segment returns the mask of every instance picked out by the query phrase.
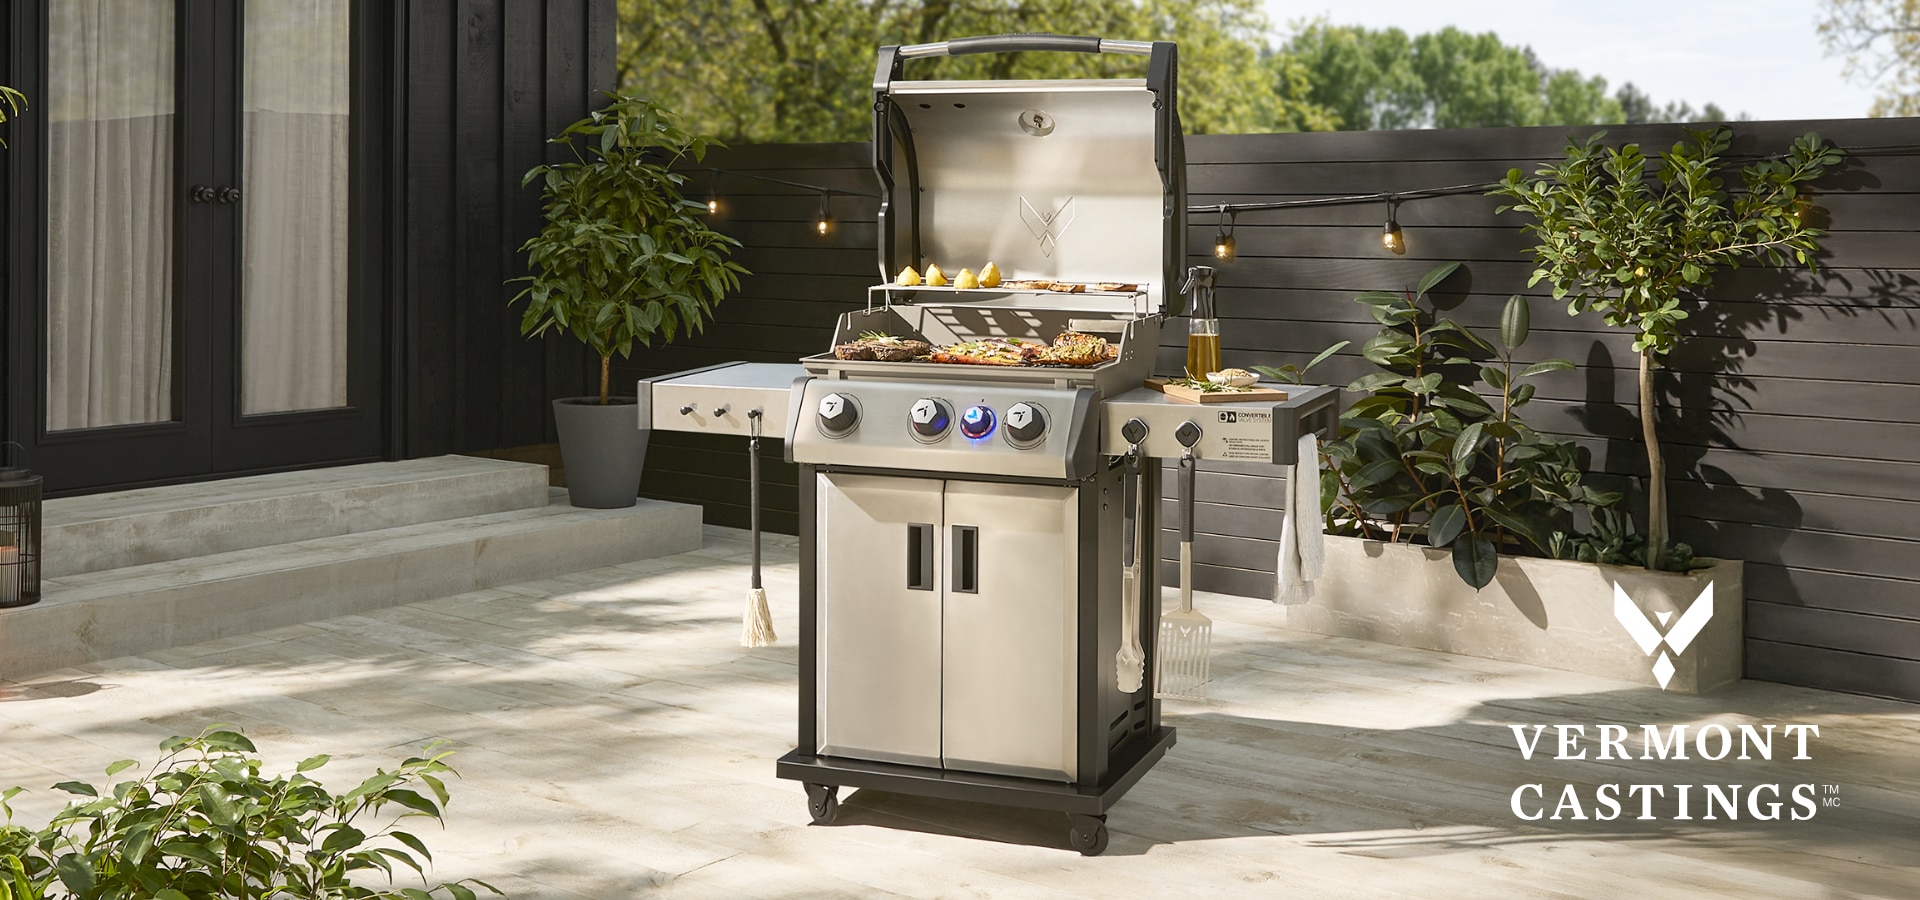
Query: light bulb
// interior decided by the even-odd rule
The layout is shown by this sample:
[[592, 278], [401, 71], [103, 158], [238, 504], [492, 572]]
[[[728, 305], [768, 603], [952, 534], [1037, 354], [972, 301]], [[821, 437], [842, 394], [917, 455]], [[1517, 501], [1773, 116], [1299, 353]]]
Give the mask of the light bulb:
[[1233, 260], [1235, 253], [1236, 242], [1233, 237], [1222, 233], [1217, 235], [1214, 247], [1214, 255], [1216, 259], [1228, 261]]
[[717, 203], [717, 199], [710, 197], [707, 201], [707, 210], [709, 214], [717, 214], [718, 205]]
[[817, 222], [817, 230], [820, 235], [826, 235], [829, 227], [828, 222], [824, 217]]
[[1402, 230], [1397, 221], [1389, 219], [1384, 226], [1382, 237], [1382, 245], [1387, 251], [1397, 254], [1401, 254], [1405, 252], [1404, 236]]

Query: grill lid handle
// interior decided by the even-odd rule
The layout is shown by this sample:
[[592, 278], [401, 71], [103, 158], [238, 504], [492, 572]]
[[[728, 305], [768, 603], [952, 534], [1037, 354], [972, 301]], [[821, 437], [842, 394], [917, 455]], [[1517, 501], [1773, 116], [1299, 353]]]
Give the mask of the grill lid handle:
[[905, 46], [899, 50], [901, 58], [916, 58], [934, 56], [955, 56], [990, 53], [1045, 51], [1092, 53], [1117, 53], [1133, 55], [1150, 55], [1152, 47], [1151, 42], [1102, 39], [1094, 36], [1065, 35], [1046, 33], [1024, 33], [961, 38], [935, 43]]

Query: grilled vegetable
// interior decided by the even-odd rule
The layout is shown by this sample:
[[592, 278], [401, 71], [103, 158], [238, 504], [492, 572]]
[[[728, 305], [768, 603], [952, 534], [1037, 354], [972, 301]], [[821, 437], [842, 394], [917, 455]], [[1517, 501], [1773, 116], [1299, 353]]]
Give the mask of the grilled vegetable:
[[929, 264], [925, 274], [925, 283], [930, 286], [940, 287], [948, 285], [949, 281], [946, 275], [937, 264]]
[[903, 286], [917, 286], [922, 284], [922, 279], [918, 272], [912, 267], [908, 266], [901, 271], [896, 277], [895, 281], [896, 285]]
[[981, 287], [988, 288], [998, 287], [1002, 280], [1001, 274], [995, 263], [989, 261], [979, 274], [979, 283]]
[[955, 288], [963, 290], [977, 289], [981, 286], [978, 277], [969, 269], [963, 268], [955, 279]]
[[834, 349], [835, 358], [846, 360], [870, 360], [896, 362], [908, 361], [931, 352], [932, 346], [926, 341], [896, 337], [877, 332], [864, 332], [858, 340], [838, 345]]

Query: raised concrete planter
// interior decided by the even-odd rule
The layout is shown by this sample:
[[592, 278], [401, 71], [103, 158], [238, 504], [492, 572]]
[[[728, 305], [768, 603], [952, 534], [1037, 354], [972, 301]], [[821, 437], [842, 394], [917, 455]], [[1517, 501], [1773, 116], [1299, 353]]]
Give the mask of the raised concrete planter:
[[[1660, 686], [1656, 670], [1672, 666], [1664, 689], [1681, 693], [1705, 693], [1739, 680], [1743, 670], [1743, 609], [1742, 562], [1719, 560], [1712, 567], [1684, 574], [1547, 559], [1502, 557], [1494, 582], [1477, 592], [1456, 576], [1448, 553], [1420, 546], [1329, 536], [1327, 566], [1310, 603], [1285, 608], [1287, 628], [1523, 663]], [[1686, 614], [1711, 584], [1712, 607]], [[1615, 584], [1635, 607], [1616, 615]], [[1697, 625], [1701, 628], [1689, 641], [1683, 635]], [[1622, 623], [1636, 614], [1638, 625]]]

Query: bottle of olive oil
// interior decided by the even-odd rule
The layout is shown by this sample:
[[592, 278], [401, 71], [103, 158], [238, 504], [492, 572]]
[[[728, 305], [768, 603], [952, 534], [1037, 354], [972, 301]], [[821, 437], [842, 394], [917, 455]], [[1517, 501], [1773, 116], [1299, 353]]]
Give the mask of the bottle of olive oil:
[[1192, 295], [1186, 366], [1186, 378], [1204, 380], [1208, 373], [1219, 371], [1222, 367], [1219, 322], [1215, 314], [1214, 295], [1215, 269], [1205, 266], [1189, 267], [1187, 280], [1181, 291]]

